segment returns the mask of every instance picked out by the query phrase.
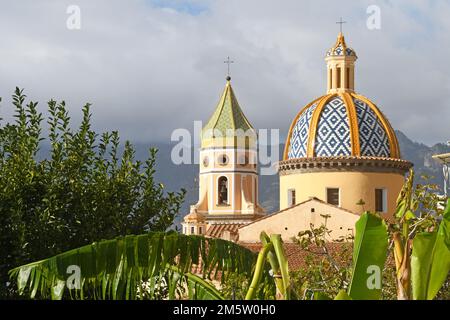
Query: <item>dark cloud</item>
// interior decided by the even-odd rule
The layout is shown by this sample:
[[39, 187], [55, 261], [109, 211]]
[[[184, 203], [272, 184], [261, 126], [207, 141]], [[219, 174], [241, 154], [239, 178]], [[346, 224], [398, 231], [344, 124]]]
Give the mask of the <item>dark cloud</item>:
[[[279, 128], [284, 136], [292, 119], [301, 107], [325, 92], [325, 72], [324, 53], [334, 43], [338, 30], [335, 21], [343, 16], [348, 23], [343, 27], [347, 41], [358, 53], [356, 89], [377, 103], [396, 129], [400, 129], [413, 139], [427, 143], [449, 140], [450, 100], [450, 47], [448, 39], [450, 24], [446, 16], [450, 9], [449, 2], [394, 1], [263, 1], [259, 0], [197, 1], [158, 1], [81, 0], [77, 1], [23, 1], [2, 1], [0, 15], [0, 96], [4, 97], [0, 111], [8, 119], [10, 96], [15, 86], [25, 87], [29, 97], [42, 103], [52, 98], [65, 99], [71, 108], [73, 118], [79, 118], [80, 106], [86, 102], [93, 102], [95, 127], [100, 130], [120, 130], [125, 137], [140, 142], [169, 141], [172, 130], [182, 127], [192, 129], [194, 120], [206, 121], [213, 111], [225, 82], [226, 68], [222, 61], [229, 55], [236, 61], [232, 66], [233, 86], [243, 109], [254, 126], [260, 128]], [[382, 19], [381, 30], [371, 31], [366, 28], [367, 7], [372, 4], [380, 5]], [[81, 12], [81, 30], [71, 31], [66, 28], [67, 5], [79, 5]]]

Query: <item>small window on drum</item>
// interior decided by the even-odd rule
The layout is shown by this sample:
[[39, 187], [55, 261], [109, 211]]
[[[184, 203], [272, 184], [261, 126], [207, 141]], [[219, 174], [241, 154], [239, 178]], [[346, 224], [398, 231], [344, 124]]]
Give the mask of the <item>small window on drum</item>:
[[296, 204], [296, 193], [295, 189], [289, 189], [288, 192], [288, 206], [290, 207]]
[[219, 164], [224, 166], [228, 164], [229, 160], [227, 155], [223, 154], [222, 156], [221, 154], [218, 158], [218, 162]]
[[340, 206], [340, 192], [339, 188], [327, 188], [326, 193], [327, 191], [327, 203], [338, 206]]
[[387, 211], [387, 190], [385, 189], [375, 189], [375, 211], [381, 213], [386, 213]]

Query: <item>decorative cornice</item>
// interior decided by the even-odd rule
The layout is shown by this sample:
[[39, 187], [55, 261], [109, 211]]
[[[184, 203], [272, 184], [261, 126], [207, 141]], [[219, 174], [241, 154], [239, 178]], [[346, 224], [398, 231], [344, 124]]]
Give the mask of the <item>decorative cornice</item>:
[[414, 165], [410, 162], [405, 160], [393, 158], [346, 156], [344, 157], [328, 157], [300, 158], [285, 160], [279, 163], [279, 176], [302, 173], [323, 172], [369, 172], [392, 173], [404, 174]]

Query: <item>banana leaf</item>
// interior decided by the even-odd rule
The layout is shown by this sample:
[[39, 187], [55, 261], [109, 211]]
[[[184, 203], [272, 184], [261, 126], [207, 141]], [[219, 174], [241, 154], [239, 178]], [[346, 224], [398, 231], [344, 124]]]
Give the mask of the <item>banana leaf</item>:
[[349, 296], [345, 290], [340, 290], [336, 297], [335, 296], [334, 300], [353, 300], [351, 296]]
[[384, 220], [377, 215], [370, 213], [364, 213], [357, 222], [355, 226], [356, 230], [354, 245], [353, 260], [353, 273], [351, 282], [348, 291], [348, 295], [354, 300], [376, 300], [380, 299], [381, 293], [381, 288], [382, 272], [387, 255], [388, 239], [387, 228]]
[[433, 232], [424, 232], [416, 235], [413, 241], [413, 247], [411, 260], [411, 264], [413, 299], [418, 300], [432, 300], [436, 295], [442, 286], [448, 275], [450, 270], [450, 201], [449, 199], [441, 222], [437, 231]]
[[[198, 299], [220, 299], [220, 295], [207, 280], [220, 273], [222, 282], [226, 281], [231, 274], [242, 274], [250, 278], [256, 261], [256, 254], [245, 248], [226, 240], [183, 235], [173, 232], [168, 233], [151, 233], [137, 236], [133, 235], [99, 242], [68, 251], [46, 259], [15, 268], [9, 272], [11, 280], [16, 283], [19, 293], [32, 298], [54, 299], [56, 300], [65, 298], [72, 299], [136, 299], [142, 282], [149, 282], [155, 286], [161, 284], [162, 279], [166, 279], [169, 295], [175, 298], [178, 289], [172, 286], [182, 287], [187, 284], [190, 297]], [[66, 283], [73, 274], [67, 272], [75, 267], [79, 270], [78, 288], [70, 288]], [[203, 279], [191, 273], [194, 267]], [[267, 282], [271, 277], [262, 277]]]
[[[321, 292], [315, 291], [317, 292], [314, 292], [313, 296], [313, 300], [333, 300], [330, 297], [325, 294]], [[345, 294], [347, 293], [344, 290]], [[336, 300], [338, 300], [337, 298]]]

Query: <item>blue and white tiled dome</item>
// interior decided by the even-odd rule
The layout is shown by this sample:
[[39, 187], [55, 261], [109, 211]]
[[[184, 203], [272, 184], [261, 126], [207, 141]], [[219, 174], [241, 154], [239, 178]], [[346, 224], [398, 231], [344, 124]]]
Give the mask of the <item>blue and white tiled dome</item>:
[[285, 159], [312, 157], [344, 157], [348, 156], [365, 157], [400, 158], [397, 139], [393, 130], [388, 121], [375, 105], [366, 98], [353, 93], [344, 92], [339, 94], [329, 94], [314, 101], [301, 110], [292, 123], [288, 138]]

